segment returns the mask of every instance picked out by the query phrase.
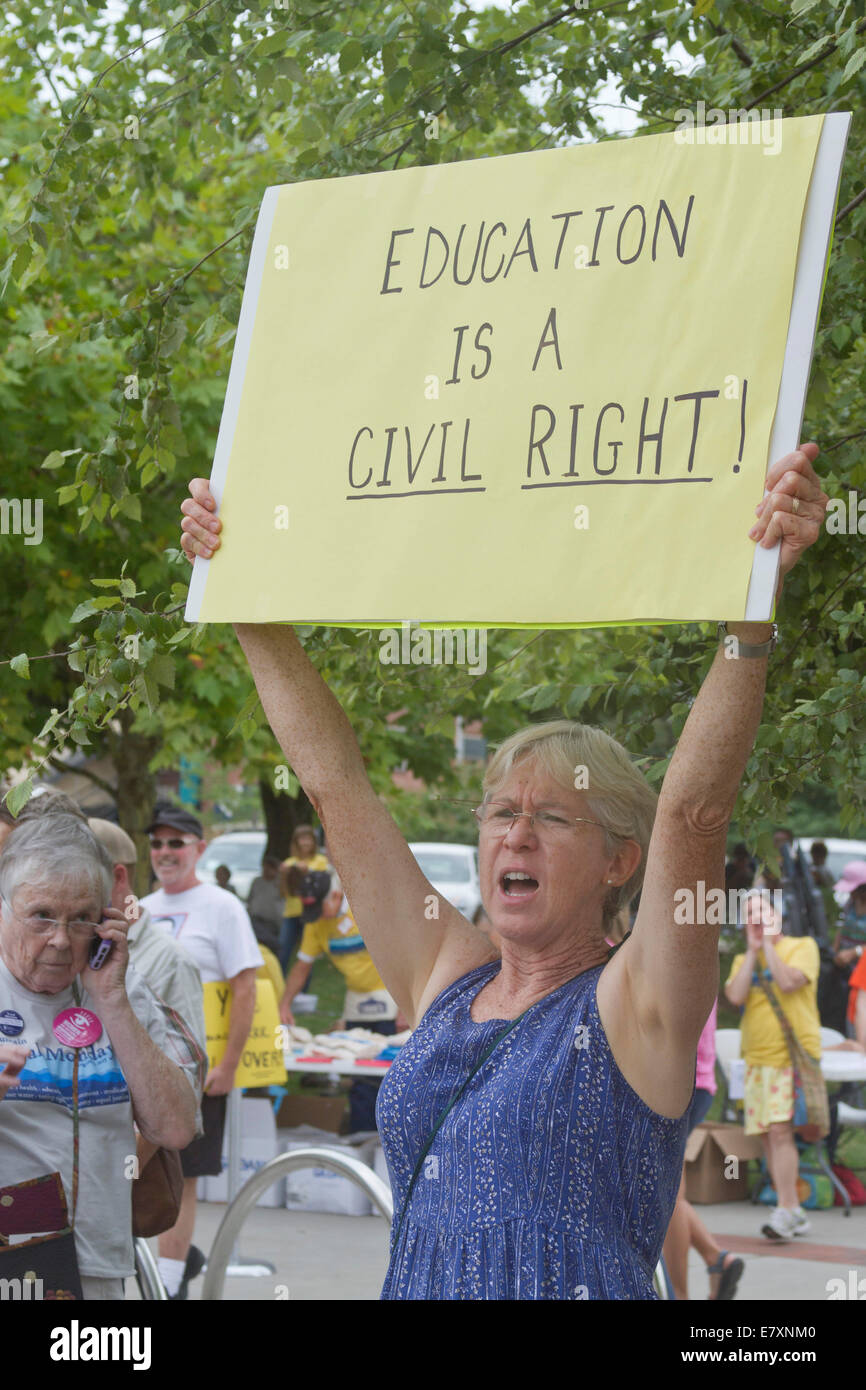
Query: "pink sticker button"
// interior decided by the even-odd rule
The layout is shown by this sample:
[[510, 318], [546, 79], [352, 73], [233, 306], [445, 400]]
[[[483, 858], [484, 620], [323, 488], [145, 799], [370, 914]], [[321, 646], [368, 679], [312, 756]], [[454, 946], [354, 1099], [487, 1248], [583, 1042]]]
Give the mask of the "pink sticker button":
[[75, 1048], [87, 1046], [96, 1041], [103, 1032], [101, 1021], [93, 1012], [80, 1006], [76, 1006], [67, 1009], [58, 1014], [53, 1021], [53, 1030], [56, 1037], [63, 1045]]

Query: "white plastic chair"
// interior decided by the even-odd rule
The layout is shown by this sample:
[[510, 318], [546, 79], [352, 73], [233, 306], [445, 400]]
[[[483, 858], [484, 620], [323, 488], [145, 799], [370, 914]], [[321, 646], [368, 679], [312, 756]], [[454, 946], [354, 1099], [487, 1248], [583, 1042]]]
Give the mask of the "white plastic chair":
[[723, 1074], [727, 1087], [730, 1083], [730, 1076], [731, 1062], [741, 1056], [741, 1030], [734, 1028], [716, 1029], [715, 1042], [716, 1060]]

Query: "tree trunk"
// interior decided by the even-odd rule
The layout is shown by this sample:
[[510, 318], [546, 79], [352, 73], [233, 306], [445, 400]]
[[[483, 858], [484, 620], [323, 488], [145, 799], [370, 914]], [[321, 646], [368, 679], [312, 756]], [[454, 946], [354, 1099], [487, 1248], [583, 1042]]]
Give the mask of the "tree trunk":
[[263, 811], [268, 834], [266, 853], [284, 859], [289, 856], [291, 838], [296, 825], [313, 822], [314, 814], [312, 806], [302, 789], [294, 799], [283, 791], [275, 791], [269, 778], [259, 778], [259, 786]]
[[150, 762], [163, 743], [159, 734], [143, 735], [132, 730], [134, 715], [125, 709], [120, 714], [121, 734], [109, 733], [109, 749], [116, 772], [117, 784], [115, 796], [119, 825], [134, 839], [138, 855], [133, 891], [141, 897], [149, 891], [151, 879], [149, 842], [145, 830], [152, 814], [156, 798], [156, 774], [150, 770]]

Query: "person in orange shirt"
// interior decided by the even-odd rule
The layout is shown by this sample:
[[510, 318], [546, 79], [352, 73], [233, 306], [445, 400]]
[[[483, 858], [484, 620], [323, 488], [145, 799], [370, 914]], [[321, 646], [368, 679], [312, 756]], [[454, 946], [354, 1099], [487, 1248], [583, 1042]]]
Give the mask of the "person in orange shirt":
[[866, 953], [860, 955], [858, 962], [849, 980], [849, 991], [848, 1018], [853, 1025], [856, 1039], [861, 1046], [866, 1047]]

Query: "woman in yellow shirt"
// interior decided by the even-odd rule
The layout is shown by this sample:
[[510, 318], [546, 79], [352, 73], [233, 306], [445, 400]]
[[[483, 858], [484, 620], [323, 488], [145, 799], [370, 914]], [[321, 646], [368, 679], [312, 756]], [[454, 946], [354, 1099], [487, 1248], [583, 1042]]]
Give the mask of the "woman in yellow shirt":
[[279, 962], [284, 974], [288, 971], [289, 960], [300, 939], [303, 928], [303, 904], [299, 898], [291, 894], [288, 883], [288, 871], [296, 865], [306, 872], [331, 870], [326, 856], [319, 852], [315, 833], [311, 825], [300, 825], [295, 828], [290, 844], [291, 855], [283, 862], [280, 874], [281, 891], [286, 895], [283, 911], [283, 921], [280, 938]]
[[779, 1202], [762, 1230], [769, 1239], [784, 1241], [807, 1232], [811, 1226], [797, 1200], [799, 1158], [794, 1136], [794, 1093], [793, 1068], [782, 1028], [760, 982], [762, 978], [777, 1000], [800, 1044], [817, 1061], [821, 1056], [820, 1023], [817, 1005], [817, 984], [820, 962], [818, 944], [812, 937], [790, 938], [783, 934], [781, 915], [772, 908], [768, 894], [757, 892], [746, 900], [744, 918], [748, 950], [734, 959], [724, 992], [730, 1003], [743, 1007], [741, 1052], [746, 1062], [745, 1094], [746, 1134], [761, 1134], [768, 1166]]

